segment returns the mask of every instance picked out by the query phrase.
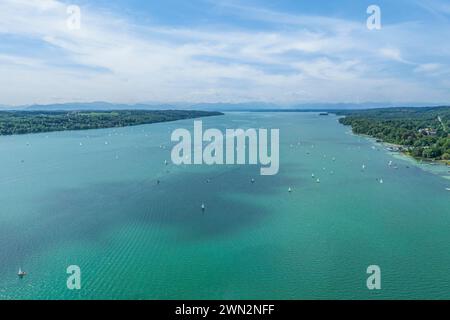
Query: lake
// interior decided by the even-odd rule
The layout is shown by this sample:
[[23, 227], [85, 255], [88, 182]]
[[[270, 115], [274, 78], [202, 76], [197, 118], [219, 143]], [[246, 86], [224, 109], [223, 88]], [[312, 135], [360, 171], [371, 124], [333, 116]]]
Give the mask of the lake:
[[[448, 170], [426, 170], [409, 159], [389, 153], [371, 140], [352, 135], [349, 128], [338, 124], [336, 115], [320, 116], [316, 113], [229, 113], [223, 116], [202, 119], [204, 127], [221, 129], [272, 128], [280, 129], [280, 172], [273, 176], [260, 176], [259, 165], [231, 166], [175, 166], [170, 163], [171, 133], [176, 128], [192, 129], [194, 119], [122, 128], [0, 137], [0, 299], [382, 299], [450, 299], [450, 199]], [[367, 268], [370, 264], [381, 267], [382, 290], [371, 291], [366, 288]], [[67, 290], [66, 267], [77, 264], [81, 268], [82, 290]], [[16, 273], [20, 267], [29, 274], [20, 280]]]

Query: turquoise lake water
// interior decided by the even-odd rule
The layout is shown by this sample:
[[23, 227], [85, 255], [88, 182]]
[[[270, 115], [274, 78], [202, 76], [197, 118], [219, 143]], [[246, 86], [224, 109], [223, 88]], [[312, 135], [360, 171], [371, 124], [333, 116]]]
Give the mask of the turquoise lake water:
[[[175, 166], [170, 164], [171, 132], [176, 128], [192, 129], [194, 120], [190, 120], [123, 128], [0, 137], [0, 299], [347, 299], [450, 299], [450, 194], [447, 168], [431, 171], [420, 167], [409, 159], [390, 154], [371, 141], [348, 133], [350, 128], [339, 125], [335, 116], [322, 117], [315, 113], [231, 113], [224, 116], [202, 119], [204, 126], [224, 130], [228, 128], [280, 128], [280, 173], [274, 176], [259, 176], [259, 166]], [[68, 291], [66, 268], [70, 265], [79, 265], [82, 273], [82, 290]], [[366, 286], [368, 265], [380, 265], [382, 290], [370, 292]], [[23, 280], [16, 276], [19, 266], [29, 273]], [[206, 203], [205, 213], [199, 206]], [[313, 173], [321, 184], [311, 177]]]

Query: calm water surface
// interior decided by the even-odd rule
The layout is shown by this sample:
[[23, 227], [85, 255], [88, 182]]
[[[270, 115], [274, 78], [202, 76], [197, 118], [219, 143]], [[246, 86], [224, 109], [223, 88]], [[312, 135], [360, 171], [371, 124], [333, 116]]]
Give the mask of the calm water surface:
[[[314, 113], [232, 113], [224, 116], [203, 119], [204, 127], [227, 128], [279, 128], [281, 138], [279, 175], [260, 177], [259, 166], [166, 166], [163, 161], [170, 159], [172, 129], [183, 127], [192, 129], [193, 120], [114, 129], [0, 137], [0, 299], [72, 299], [76, 298], [169, 299], [282, 299], [345, 298], [371, 299], [420, 298], [431, 299], [450, 298], [450, 192], [445, 190], [450, 184], [442, 175], [424, 170], [408, 160], [388, 154], [371, 141], [349, 134], [349, 129], [338, 124], [335, 116], [321, 117]], [[372, 292], [366, 289], [366, 268], [374, 263], [382, 269], [382, 291]], [[66, 288], [66, 267], [75, 264], [82, 269], [82, 290], [72, 292]], [[19, 266], [28, 271], [28, 276], [21, 280], [16, 275]], [[203, 214], [200, 208], [203, 202], [208, 207]], [[321, 184], [311, 177], [313, 173]]]

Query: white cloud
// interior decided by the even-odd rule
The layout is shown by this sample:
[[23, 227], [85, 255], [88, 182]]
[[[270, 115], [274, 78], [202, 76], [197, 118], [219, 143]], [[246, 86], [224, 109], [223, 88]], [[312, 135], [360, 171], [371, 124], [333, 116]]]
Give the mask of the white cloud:
[[450, 15], [450, 5], [447, 1], [437, 0], [415, 0], [416, 4], [424, 8], [433, 14], [437, 17], [442, 18], [446, 16], [446, 15]]
[[433, 77], [439, 79], [439, 84], [444, 86], [445, 87], [449, 87], [444, 84], [449, 83], [444, 81], [447, 79], [450, 74], [450, 67], [447, 65], [436, 63], [427, 63], [417, 66], [414, 70], [414, 72], [424, 76], [431, 77]]
[[392, 48], [381, 48], [379, 51], [382, 57], [393, 60], [399, 62], [407, 64], [415, 64], [405, 60], [402, 56], [401, 52], [398, 48], [394, 48], [390, 47]]
[[[302, 28], [285, 31], [255, 31], [243, 29], [220, 30], [209, 28], [173, 28], [165, 26], [137, 26], [126, 20], [111, 14], [99, 13], [93, 8], [82, 8], [81, 31], [69, 30], [66, 25], [66, 5], [56, 0], [3, 0], [0, 4], [0, 35], [13, 35], [20, 39], [31, 39], [51, 48], [41, 55], [32, 53], [37, 47], [18, 53], [0, 53], [0, 95], [2, 104], [16, 104], [103, 100], [114, 102], [174, 101], [205, 102], [221, 101], [225, 102], [248, 101], [296, 102], [317, 101], [327, 102], [376, 101], [442, 101], [450, 97], [448, 91], [427, 86], [418, 81], [388, 71], [390, 60], [409, 64], [403, 57], [401, 49], [387, 45], [398, 31], [394, 28], [385, 28], [389, 33], [369, 34], [362, 23], [314, 16], [294, 16], [261, 9], [244, 8], [238, 13], [256, 19], [266, 19], [280, 23], [298, 24]], [[415, 64], [416, 72], [421, 70]]]
[[429, 63], [420, 65], [416, 68], [415, 67], [415, 72], [424, 73], [433, 73], [443, 68], [444, 67], [440, 64], [434, 63]]

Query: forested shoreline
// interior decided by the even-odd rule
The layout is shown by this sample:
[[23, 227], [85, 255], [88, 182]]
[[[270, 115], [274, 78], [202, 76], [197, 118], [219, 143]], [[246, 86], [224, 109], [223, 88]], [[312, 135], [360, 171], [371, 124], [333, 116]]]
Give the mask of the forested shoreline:
[[119, 111], [0, 111], [0, 135], [10, 135], [72, 130], [82, 130], [121, 127], [155, 123], [202, 117], [222, 115], [222, 113], [217, 112], [174, 110], [121, 110]]
[[400, 145], [402, 151], [416, 158], [432, 160], [442, 160], [448, 163], [450, 162], [450, 137], [449, 133], [450, 121], [450, 107], [443, 107], [409, 108], [393, 108], [362, 110], [339, 111], [335, 114], [345, 116], [338, 121], [345, 125], [351, 126], [354, 133], [367, 135], [378, 139], [384, 142]]

